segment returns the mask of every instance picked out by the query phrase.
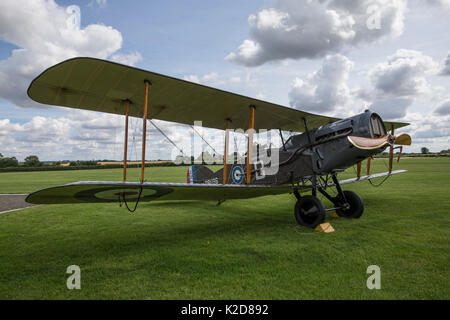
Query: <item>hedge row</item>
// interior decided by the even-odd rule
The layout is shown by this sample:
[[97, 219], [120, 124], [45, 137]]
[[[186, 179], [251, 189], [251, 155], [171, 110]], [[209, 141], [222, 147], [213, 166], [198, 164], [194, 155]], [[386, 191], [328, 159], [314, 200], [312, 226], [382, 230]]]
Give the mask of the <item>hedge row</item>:
[[[428, 157], [432, 158], [437, 157], [450, 157], [450, 154], [402, 154], [401, 158], [412, 157], [410, 158], [421, 157]], [[387, 154], [378, 154], [380, 155], [375, 155], [374, 158], [389, 158], [389, 155]], [[394, 154], [394, 158], [398, 156], [398, 154]]]
[[[112, 165], [95, 165], [73, 166], [51, 166], [29, 167], [14, 167], [0, 168], [0, 172], [21, 172], [42, 171], [54, 171], [77, 170], [102, 169], [123, 168], [123, 165], [119, 164], [115, 165], [111, 164]], [[169, 167], [188, 166], [188, 164], [181, 164], [177, 165], [172, 162], [165, 163], [158, 163], [146, 164], [145, 167]], [[137, 168], [141, 165], [134, 164], [126, 166], [129, 168]]]

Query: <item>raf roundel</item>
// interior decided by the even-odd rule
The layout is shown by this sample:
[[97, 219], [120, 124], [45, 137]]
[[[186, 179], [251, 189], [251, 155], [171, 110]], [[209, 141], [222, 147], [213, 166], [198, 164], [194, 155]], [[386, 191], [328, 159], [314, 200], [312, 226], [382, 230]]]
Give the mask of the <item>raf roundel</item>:
[[243, 180], [244, 176], [243, 169], [239, 166], [237, 166], [233, 168], [232, 173], [232, 178], [233, 182], [237, 184], [241, 184]]

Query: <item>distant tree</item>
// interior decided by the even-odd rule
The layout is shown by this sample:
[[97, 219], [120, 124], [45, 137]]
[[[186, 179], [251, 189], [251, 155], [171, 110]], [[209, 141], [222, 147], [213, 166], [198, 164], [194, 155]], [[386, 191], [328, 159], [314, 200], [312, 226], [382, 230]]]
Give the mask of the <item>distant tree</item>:
[[3, 156], [0, 152], [0, 158], [3, 158]]
[[39, 158], [38, 157], [34, 155], [30, 155], [24, 159], [25, 161], [25, 166], [30, 167], [34, 167], [41, 166], [42, 164], [39, 160]]
[[5, 158], [1, 157], [0, 160], [0, 167], [4, 168], [7, 167], [17, 167], [19, 165], [18, 161], [15, 157], [7, 158], [7, 157]]
[[425, 147], [422, 147], [421, 149], [421, 153], [424, 154], [428, 154], [429, 153], [429, 149]]

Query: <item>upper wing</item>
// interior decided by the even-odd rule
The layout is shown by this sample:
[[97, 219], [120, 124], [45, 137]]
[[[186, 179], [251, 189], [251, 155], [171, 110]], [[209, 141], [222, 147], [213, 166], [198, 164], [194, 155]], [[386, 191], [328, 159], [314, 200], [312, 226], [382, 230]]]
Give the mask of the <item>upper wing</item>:
[[[139, 201], [166, 200], [211, 200], [216, 201], [230, 199], [244, 199], [270, 195], [275, 195], [293, 192], [294, 187], [288, 185], [221, 185], [199, 184], [167, 183], [151, 183], [113, 182], [78, 182], [56, 187], [48, 188], [31, 193], [26, 199], [26, 202], [36, 204], [57, 204], [80, 203], [103, 203], [124, 201], [136, 201], [139, 197]], [[362, 177], [349, 179], [340, 181], [340, 184], [346, 184], [399, 173], [406, 172], [405, 170], [398, 170], [390, 173], [386, 172]], [[310, 185], [296, 186], [295, 188], [301, 192], [305, 192], [311, 189]], [[328, 186], [333, 186], [332, 182]]]
[[[307, 120], [308, 128], [315, 128], [339, 120], [335, 118], [317, 115], [201, 85], [155, 73], [103, 60], [91, 58], [72, 58], [47, 69], [32, 82], [28, 90], [28, 94], [31, 99], [41, 103], [125, 115], [125, 99], [131, 101], [129, 116], [142, 117], [144, 100], [144, 80], [149, 80], [151, 84], [149, 98], [148, 118], [170, 121], [187, 124], [192, 124], [197, 120], [201, 120], [204, 127], [225, 129], [225, 119], [231, 119], [233, 128], [247, 129], [249, 110], [248, 106], [256, 105], [255, 120], [255, 129], [279, 129], [300, 132], [305, 132], [303, 119]], [[396, 129], [408, 124], [402, 123], [387, 123], [389, 128], [393, 124]]]

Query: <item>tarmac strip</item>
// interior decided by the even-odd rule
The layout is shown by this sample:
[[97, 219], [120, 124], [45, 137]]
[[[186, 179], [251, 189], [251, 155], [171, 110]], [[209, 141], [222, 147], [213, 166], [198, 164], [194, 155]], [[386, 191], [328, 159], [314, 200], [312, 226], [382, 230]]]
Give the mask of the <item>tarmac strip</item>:
[[27, 194], [0, 194], [0, 214], [4, 213], [18, 210], [34, 206], [36, 205], [32, 204], [25, 202], [25, 198], [29, 195]]

